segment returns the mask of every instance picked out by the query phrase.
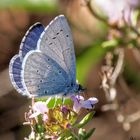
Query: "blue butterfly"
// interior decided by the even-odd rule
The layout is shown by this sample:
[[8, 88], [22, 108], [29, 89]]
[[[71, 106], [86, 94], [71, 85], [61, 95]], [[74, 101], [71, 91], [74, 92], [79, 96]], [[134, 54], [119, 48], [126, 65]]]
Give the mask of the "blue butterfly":
[[82, 91], [82, 87], [76, 81], [76, 68], [74, 47], [70, 28], [66, 19], [62, 14], [50, 22], [50, 24], [45, 28], [41, 23], [37, 23], [30, 27], [22, 40], [20, 47], [19, 54], [16, 55], [11, 59], [9, 67], [9, 71], [11, 82], [18, 92], [29, 97], [39, 97], [43, 96], [62, 95], [77, 93]]

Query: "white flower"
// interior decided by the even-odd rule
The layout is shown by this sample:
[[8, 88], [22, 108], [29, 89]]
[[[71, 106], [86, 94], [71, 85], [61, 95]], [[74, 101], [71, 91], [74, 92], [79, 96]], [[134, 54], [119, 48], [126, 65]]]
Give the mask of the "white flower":
[[74, 95], [72, 96], [71, 97], [74, 103], [73, 108], [74, 111], [78, 113], [79, 112], [81, 108], [91, 109], [94, 107], [94, 103], [95, 105], [98, 101], [98, 99], [94, 97], [89, 98], [88, 100], [84, 100], [84, 97], [82, 96], [76, 95], [75, 97]]
[[111, 23], [115, 23], [120, 21], [123, 20], [129, 24], [131, 23], [131, 18], [134, 11], [140, 4], [140, 0], [95, 0], [96, 3], [108, 17], [109, 18], [109, 22]]
[[44, 114], [48, 112], [48, 109], [46, 103], [44, 102], [38, 101], [40, 102], [35, 102], [35, 105], [34, 103], [32, 110], [33, 108], [34, 113], [32, 115], [31, 114], [29, 118], [33, 118], [41, 114]]

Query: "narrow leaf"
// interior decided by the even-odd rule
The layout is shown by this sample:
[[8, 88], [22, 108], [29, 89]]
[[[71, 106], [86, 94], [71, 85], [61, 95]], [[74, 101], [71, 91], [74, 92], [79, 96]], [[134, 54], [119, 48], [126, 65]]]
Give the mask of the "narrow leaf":
[[80, 128], [78, 132], [78, 137], [79, 135], [80, 140], [84, 138], [86, 134], [86, 131], [84, 129]]
[[88, 113], [76, 126], [76, 127], [81, 128], [87, 124], [93, 117], [93, 116], [95, 113], [95, 111]]
[[92, 128], [92, 129], [88, 131], [84, 138], [84, 140], [87, 140], [91, 137], [95, 130], [95, 128]]

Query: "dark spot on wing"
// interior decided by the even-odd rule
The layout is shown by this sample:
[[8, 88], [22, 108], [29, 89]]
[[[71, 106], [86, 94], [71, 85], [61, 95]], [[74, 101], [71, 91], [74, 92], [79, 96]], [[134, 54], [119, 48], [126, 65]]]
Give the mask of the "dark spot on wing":
[[45, 90], [44, 93], [47, 94], [49, 92]]
[[61, 69], [60, 71], [59, 69], [59, 73], [62, 73]]
[[73, 86], [73, 83], [71, 83], [71, 86]]
[[51, 38], [54, 39], [56, 39], [56, 37]]

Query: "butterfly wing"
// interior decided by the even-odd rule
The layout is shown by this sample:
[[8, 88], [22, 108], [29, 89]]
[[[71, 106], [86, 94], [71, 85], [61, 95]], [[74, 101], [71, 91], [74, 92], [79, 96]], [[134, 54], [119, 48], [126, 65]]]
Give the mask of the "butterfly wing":
[[42, 51], [45, 54], [50, 57], [58, 63], [62, 68], [63, 69], [67, 72], [69, 79], [72, 83], [75, 83], [76, 81], [76, 72], [75, 55], [73, 42], [71, 32], [68, 23], [66, 19], [63, 15], [59, 15], [61, 16], [56, 17], [45, 29], [43, 33], [42, 33], [40, 38], [38, 42], [38, 49]]
[[22, 65], [22, 61], [26, 54], [31, 50], [33, 50], [37, 48], [37, 42], [39, 38], [41, 33], [43, 32], [44, 28], [43, 24], [37, 23], [30, 27], [30, 28], [26, 33], [23, 39], [22, 40], [20, 47], [19, 56], [18, 54], [13, 57], [10, 62], [9, 67], [9, 73], [11, 81], [13, 85], [18, 92], [22, 94], [25, 94], [25, 87], [23, 85], [23, 81], [22, 74], [23, 70]]
[[32, 51], [26, 55], [29, 55], [27, 56], [26, 56], [24, 62], [23, 60], [24, 74], [23, 72], [25, 87], [26, 87], [26, 91], [32, 96], [41, 97], [39, 96], [55, 95], [66, 91], [63, 90], [69, 85], [67, 78], [68, 79], [67, 74], [59, 65], [59, 64], [50, 57], [37, 50], [36, 51]]
[[22, 63], [19, 56], [17, 55], [16, 55], [11, 59], [9, 67], [9, 72], [10, 78], [12, 83], [15, 88], [15, 90], [16, 88], [18, 92], [22, 94], [24, 93], [25, 89], [23, 86], [22, 81], [21, 75], [22, 67]]
[[32, 50], [35, 50], [37, 47], [37, 43], [41, 34], [44, 30], [44, 26], [40, 23], [39, 22], [35, 23], [33, 26], [32, 25], [26, 33], [21, 42], [19, 54], [22, 61], [23, 59], [28, 52]]
[[[31, 96], [29, 95], [34, 96], [55, 95], [61, 93], [66, 94], [69, 90], [71, 83], [75, 85], [76, 79], [75, 57], [73, 43], [71, 34], [70, 29], [66, 20], [64, 16], [58, 16], [47, 26], [44, 31], [42, 24], [40, 29], [38, 26], [34, 26], [34, 29], [32, 28], [28, 31], [23, 39], [22, 43], [20, 47], [19, 58], [20, 56], [20, 63], [18, 67], [19, 69], [18, 76], [20, 77], [19, 79], [19, 83], [21, 83], [23, 88], [22, 91], [26, 91], [26, 95]], [[14, 80], [13, 84], [15, 84], [17, 88], [21, 88], [18, 84], [17, 80], [16, 82], [16, 77], [13, 71], [15, 67], [14, 63], [11, 63], [11, 76]], [[37, 30], [41, 31], [39, 32], [35, 31]], [[36, 44], [37, 42], [37, 46], [36, 48]], [[13, 62], [15, 61], [13, 58]]]

